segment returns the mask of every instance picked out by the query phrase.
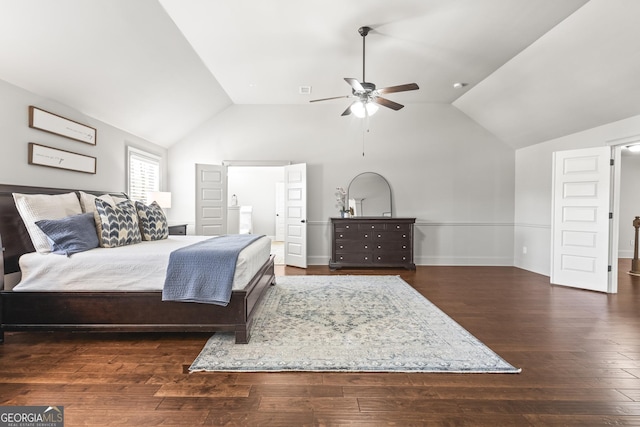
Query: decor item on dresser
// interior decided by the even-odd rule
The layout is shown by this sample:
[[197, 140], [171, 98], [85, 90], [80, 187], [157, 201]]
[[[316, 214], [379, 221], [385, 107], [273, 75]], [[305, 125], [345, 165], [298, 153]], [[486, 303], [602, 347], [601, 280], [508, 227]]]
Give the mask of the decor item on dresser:
[[97, 130], [93, 128], [33, 106], [29, 106], [29, 127], [90, 144], [95, 146], [97, 142]]
[[416, 269], [413, 260], [413, 226], [416, 218], [353, 217], [355, 218], [331, 218], [332, 230], [332, 252], [329, 266], [332, 270], [347, 267], [400, 267], [408, 269]]
[[[225, 307], [207, 304], [162, 301], [162, 292], [171, 251], [212, 238], [208, 236], [172, 236], [163, 239], [136, 243], [116, 247], [74, 248], [72, 256], [66, 257], [48, 254], [51, 250], [50, 244], [41, 242], [48, 237], [34, 222], [61, 218], [84, 213], [102, 216], [91, 211], [91, 203], [105, 207], [103, 214], [130, 202], [124, 193], [86, 192], [61, 189], [0, 184], [0, 233], [6, 248], [4, 255], [4, 270], [12, 279], [21, 274], [19, 283], [0, 291], [0, 343], [4, 338], [4, 331], [54, 331], [171, 332], [234, 332], [236, 343], [248, 343], [255, 310], [259, 305], [267, 288], [275, 283], [274, 256], [270, 254], [271, 240], [266, 237], [260, 238], [242, 250], [238, 256], [230, 299]], [[120, 220], [108, 214], [103, 219], [113, 229]], [[48, 233], [58, 239], [59, 227], [53, 232], [46, 227]], [[136, 215], [135, 208], [123, 215]], [[59, 248], [70, 253], [69, 248]]]
[[74, 171], [92, 174], [96, 174], [97, 158], [55, 148], [33, 143], [28, 143], [28, 164], [33, 165], [37, 165]]
[[346, 197], [348, 201], [348, 207], [354, 216], [383, 217], [393, 217], [393, 212], [392, 205], [391, 188], [387, 180], [380, 174], [373, 172], [363, 172], [353, 178], [348, 187]]
[[339, 210], [341, 217], [348, 217], [349, 209], [347, 197], [347, 193], [343, 187], [336, 187], [335, 198], [336, 196], [336, 206]]

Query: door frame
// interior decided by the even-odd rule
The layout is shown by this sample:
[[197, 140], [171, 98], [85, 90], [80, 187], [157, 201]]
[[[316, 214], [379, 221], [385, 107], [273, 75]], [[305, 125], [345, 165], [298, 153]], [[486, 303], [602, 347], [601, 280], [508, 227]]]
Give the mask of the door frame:
[[610, 146], [612, 150], [613, 166], [611, 171], [612, 175], [611, 208], [610, 212], [613, 212], [611, 224], [609, 247], [611, 264], [611, 278], [608, 293], [617, 293], [618, 289], [618, 267], [620, 208], [621, 191], [620, 190], [621, 182], [622, 150], [625, 146], [640, 144], [640, 134], [633, 135], [606, 141], [606, 145]]
[[[292, 164], [292, 161], [273, 161], [247, 160], [224, 160], [222, 164], [227, 172], [230, 167], [243, 167], [247, 168], [256, 167], [279, 167], [283, 169], [283, 176], [284, 174], [284, 167]], [[227, 189], [228, 187], [228, 172], [227, 173]], [[229, 203], [229, 200], [226, 201]], [[226, 196], [229, 197], [229, 195]]]

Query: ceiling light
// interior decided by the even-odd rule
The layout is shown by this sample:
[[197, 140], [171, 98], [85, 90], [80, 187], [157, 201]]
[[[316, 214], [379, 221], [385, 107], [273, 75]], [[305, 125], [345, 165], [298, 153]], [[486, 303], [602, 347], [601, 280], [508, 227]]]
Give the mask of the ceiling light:
[[351, 111], [355, 116], [359, 118], [363, 118], [366, 116], [371, 116], [377, 112], [378, 107], [375, 103], [369, 102], [358, 101], [354, 103], [350, 106]]
[[625, 146], [628, 150], [635, 153], [636, 152], [640, 152], [640, 144], [636, 144], [634, 145]]
[[457, 82], [453, 84], [453, 88], [458, 89], [460, 89], [468, 85], [468, 83], [458, 82]]
[[304, 95], [306, 95], [311, 94], [312, 90], [312, 87], [310, 86], [299, 86], [299, 94]]

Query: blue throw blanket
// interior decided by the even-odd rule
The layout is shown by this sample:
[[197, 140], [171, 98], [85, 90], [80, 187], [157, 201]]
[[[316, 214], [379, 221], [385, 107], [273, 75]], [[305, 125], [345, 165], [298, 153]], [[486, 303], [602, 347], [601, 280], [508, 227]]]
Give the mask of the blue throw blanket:
[[263, 235], [244, 234], [242, 235], [226, 235], [210, 239], [181, 248], [171, 252], [164, 285], [162, 300], [168, 301], [194, 302], [215, 304], [225, 306], [230, 302], [232, 287], [238, 255], [242, 250]]

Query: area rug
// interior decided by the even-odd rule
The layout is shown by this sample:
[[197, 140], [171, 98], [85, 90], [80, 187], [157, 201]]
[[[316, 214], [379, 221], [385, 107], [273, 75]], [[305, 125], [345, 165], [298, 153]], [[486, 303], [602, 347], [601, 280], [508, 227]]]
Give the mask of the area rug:
[[366, 372], [442, 372], [465, 373], [517, 373], [521, 371], [505, 361], [420, 294], [398, 276], [335, 275], [331, 276], [277, 276], [277, 284], [269, 288], [257, 311], [248, 344], [235, 344], [233, 333], [215, 333], [190, 367], [190, 371], [262, 372], [283, 371]]

